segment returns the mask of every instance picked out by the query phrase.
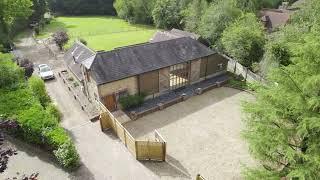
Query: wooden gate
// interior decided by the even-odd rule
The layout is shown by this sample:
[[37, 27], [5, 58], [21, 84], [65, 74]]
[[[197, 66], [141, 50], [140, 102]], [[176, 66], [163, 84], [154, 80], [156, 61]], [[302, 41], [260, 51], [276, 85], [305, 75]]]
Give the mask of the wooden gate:
[[114, 94], [106, 96], [102, 99], [104, 100], [104, 104], [107, 109], [112, 112], [113, 111], [115, 111], [117, 107], [116, 98]]

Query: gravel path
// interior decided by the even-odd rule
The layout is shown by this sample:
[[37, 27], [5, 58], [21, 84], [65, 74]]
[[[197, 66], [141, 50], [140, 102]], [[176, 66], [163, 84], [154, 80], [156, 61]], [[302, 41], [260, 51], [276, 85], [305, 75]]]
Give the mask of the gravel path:
[[185, 101], [158, 112], [153, 113], [135, 121], [128, 122], [125, 126], [133, 136], [139, 139], [143, 139], [152, 137], [155, 129], [157, 129], [167, 142], [167, 163], [160, 164], [148, 163], [152, 168], [156, 174], [160, 175], [163, 179], [194, 179], [195, 175], [199, 173], [208, 180], [215, 179], [240, 179], [241, 163], [248, 164], [254, 164], [253, 160], [250, 158], [246, 144], [240, 137], [240, 132], [243, 126], [241, 122], [240, 104], [241, 100], [254, 98], [250, 94], [234, 89], [224, 87], [212, 90], [199, 96], [195, 96]]

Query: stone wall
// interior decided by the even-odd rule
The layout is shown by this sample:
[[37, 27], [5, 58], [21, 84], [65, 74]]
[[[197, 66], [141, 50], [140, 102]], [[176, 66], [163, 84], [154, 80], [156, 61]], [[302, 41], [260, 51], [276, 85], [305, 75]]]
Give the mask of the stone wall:
[[197, 60], [191, 61], [190, 79], [190, 84], [192, 84], [198, 82], [200, 78], [200, 73], [201, 59], [199, 59]]
[[128, 93], [132, 95], [138, 93], [138, 79], [135, 75], [134, 77], [130, 77], [125, 79], [120, 80], [105, 84], [101, 85], [99, 85], [98, 89], [100, 97], [104, 97], [106, 96], [125, 89], [129, 92]]
[[170, 83], [169, 66], [168, 68], [164, 68], [159, 70], [159, 92], [163, 92], [169, 90], [170, 88]]

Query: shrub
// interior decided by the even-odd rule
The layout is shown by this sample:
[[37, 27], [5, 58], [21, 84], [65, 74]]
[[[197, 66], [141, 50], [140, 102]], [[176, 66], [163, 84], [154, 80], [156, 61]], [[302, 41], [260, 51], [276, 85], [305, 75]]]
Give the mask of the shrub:
[[136, 94], [134, 95], [129, 95], [125, 97], [120, 98], [120, 100], [119, 101], [122, 107], [122, 108], [127, 109], [139, 106], [139, 105], [143, 104], [145, 96], [147, 95], [143, 94]]
[[61, 120], [62, 114], [56, 105], [55, 105], [51, 103], [46, 107], [46, 109], [47, 113], [52, 115], [53, 117], [57, 119], [58, 122], [62, 121]]
[[20, 134], [26, 141], [37, 144], [42, 144], [46, 143], [44, 141], [43, 132], [46, 128], [50, 128], [57, 127], [58, 125], [57, 121], [50, 115], [45, 111], [44, 112], [43, 107], [40, 106], [42, 105], [35, 105], [26, 110], [25, 110], [18, 114], [18, 119], [17, 119], [21, 127], [22, 131]]
[[44, 135], [46, 140], [46, 143], [54, 149], [58, 149], [59, 147], [65, 143], [70, 140], [70, 139], [64, 129], [60, 127], [56, 127], [52, 129], [47, 129], [44, 131]]
[[54, 151], [54, 153], [55, 157], [59, 160], [57, 161], [66, 168], [67, 168], [71, 169], [76, 167], [79, 165], [79, 161], [80, 159], [75, 147], [71, 141], [69, 140], [59, 147], [58, 150]]
[[29, 80], [29, 86], [32, 91], [34, 95], [34, 96], [38, 98], [42, 106], [45, 107], [51, 102], [51, 100], [46, 91], [44, 81], [38, 77], [32, 76]]
[[69, 41], [69, 36], [66, 31], [59, 31], [55, 32], [52, 36], [54, 41], [60, 49], [61, 50], [63, 50], [63, 46]]

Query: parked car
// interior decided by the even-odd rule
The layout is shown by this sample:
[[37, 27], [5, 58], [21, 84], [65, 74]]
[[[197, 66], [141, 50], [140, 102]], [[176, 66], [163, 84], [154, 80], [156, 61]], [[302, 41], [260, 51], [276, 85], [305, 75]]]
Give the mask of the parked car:
[[54, 74], [52, 70], [49, 66], [50, 65], [45, 64], [41, 64], [38, 66], [39, 70], [39, 77], [40, 75], [41, 79], [46, 80], [53, 79], [55, 78]]

